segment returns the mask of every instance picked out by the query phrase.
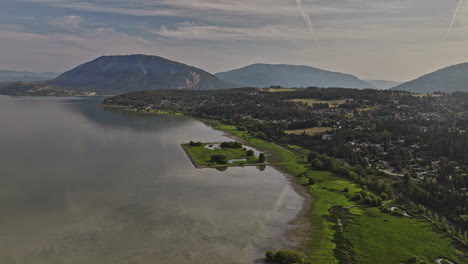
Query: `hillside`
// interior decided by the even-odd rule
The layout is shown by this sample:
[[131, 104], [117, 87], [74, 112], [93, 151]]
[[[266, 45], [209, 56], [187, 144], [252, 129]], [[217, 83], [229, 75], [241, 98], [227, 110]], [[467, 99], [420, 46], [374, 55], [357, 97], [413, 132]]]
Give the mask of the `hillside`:
[[222, 81], [215, 76], [203, 70], [180, 63], [155, 56], [141, 55], [127, 55], [123, 56], [104, 56], [83, 64], [73, 69], [62, 74], [55, 79], [49, 81], [39, 82], [32, 82], [14, 83], [0, 89], [0, 93], [12, 95], [50, 95], [64, 94], [71, 94], [88, 95], [92, 94], [103, 95], [121, 94], [122, 93], [140, 90], [157, 90], [168, 89], [191, 90], [209, 90], [231, 88], [237, 86]]
[[459, 91], [468, 92], [468, 63], [458, 64], [459, 65], [450, 66], [426, 75], [412, 81], [404, 83], [391, 89], [394, 90], [399, 90], [408, 91], [416, 93], [427, 93], [440, 92], [454, 92]]
[[49, 80], [55, 78], [60, 74], [58, 73], [49, 72], [39, 73], [24, 71], [16, 71], [0, 70], [0, 82], [13, 82], [34, 81], [42, 81]]
[[332, 87], [355, 88], [374, 88], [372, 85], [359, 79], [353, 75], [323, 70], [307, 66], [302, 66], [279, 64], [281, 65], [263, 64], [253, 64], [240, 69], [214, 74], [219, 78], [227, 82], [236, 83], [242, 86], [259, 87], [280, 86], [288, 88], [297, 87], [308, 87], [312, 86], [319, 87]]
[[364, 80], [374, 86], [376, 89], [385, 90], [396, 86], [401, 84], [401, 82], [384, 80]]

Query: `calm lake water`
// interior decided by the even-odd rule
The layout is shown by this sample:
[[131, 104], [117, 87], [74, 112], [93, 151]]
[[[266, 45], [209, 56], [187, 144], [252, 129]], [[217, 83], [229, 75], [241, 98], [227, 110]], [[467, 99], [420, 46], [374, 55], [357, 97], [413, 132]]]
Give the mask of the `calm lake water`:
[[223, 172], [212, 169], [195, 169], [179, 145], [191, 140], [209, 142], [227, 140], [221, 133], [193, 119], [173, 116], [144, 116], [128, 113], [114, 112], [98, 107], [99, 99], [55, 98], [15, 98], [0, 96], [0, 264], [117, 264], [250, 263], [259, 262], [266, 249], [277, 248], [288, 244], [283, 235], [289, 223], [300, 210], [303, 200], [292, 188], [284, 175], [269, 166], [263, 172], [254, 167], [230, 168]]

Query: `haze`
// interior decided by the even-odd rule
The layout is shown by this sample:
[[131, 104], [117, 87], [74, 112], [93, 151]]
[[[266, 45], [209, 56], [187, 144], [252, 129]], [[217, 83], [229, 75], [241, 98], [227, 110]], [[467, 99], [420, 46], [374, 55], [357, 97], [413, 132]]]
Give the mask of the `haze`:
[[[303, 11], [309, 16], [313, 26], [313, 33], [307, 20], [297, 7], [295, 0], [232, 0], [140, 0], [136, 1], [104, 0], [75, 1], [71, 0], [2, 0], [0, 7], [0, 60], [0, 69], [62, 72], [101, 55], [130, 54], [140, 53], [163, 56], [214, 72], [224, 71], [258, 62], [308, 65], [329, 70], [351, 73], [365, 79], [380, 79], [405, 81], [446, 66], [468, 61], [468, 49], [466, 49], [468, 4], [463, 3], [454, 21], [454, 14], [459, 4], [459, 0], [376, 0], [302, 0]], [[446, 33], [453, 19], [453, 29]]]

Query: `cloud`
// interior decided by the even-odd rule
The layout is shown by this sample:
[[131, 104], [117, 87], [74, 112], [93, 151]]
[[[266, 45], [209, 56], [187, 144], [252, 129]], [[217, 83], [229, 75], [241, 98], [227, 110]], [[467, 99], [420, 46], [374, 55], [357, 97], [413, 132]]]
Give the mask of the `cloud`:
[[[46, 4], [51, 6], [75, 10], [136, 16], [173, 16], [196, 17], [201, 14], [211, 14], [218, 18], [222, 15], [234, 16], [239, 15], [254, 15], [284, 17], [296, 17], [297, 11], [294, 2], [287, 0], [258, 0], [254, 1], [248, 0], [163, 0], [155, 1], [151, 0], [129, 1], [114, 1], [102, 0], [91, 2], [80, 2], [69, 0], [15, 0], [17, 1]], [[348, 7], [343, 8], [342, 4], [334, 6], [321, 4], [315, 4], [314, 10], [311, 11], [312, 14], [320, 14], [324, 15], [337, 14], [350, 11]]]
[[82, 17], [74, 15], [70, 15], [68, 16], [64, 16], [55, 18], [50, 20], [49, 23], [50, 25], [68, 30], [76, 30], [81, 29], [82, 24], [84, 23], [84, 19]]
[[188, 23], [182, 23], [171, 27], [162, 25], [159, 30], [153, 31], [156, 35], [177, 40], [215, 40], [219, 41], [234, 40], [240, 41], [245, 40], [289, 40], [293, 39], [310, 40], [314, 38], [308, 34], [304, 34], [304, 30], [301, 28], [284, 25], [272, 25], [256, 27], [236, 27], [207, 25], [199, 25]]
[[297, 10], [295, 0], [88, 0], [84, 1], [68, 0], [3, 0], [0, 10], [0, 50], [9, 50], [0, 54], [1, 67], [34, 68], [41, 70], [54, 70], [66, 68], [104, 54], [148, 53], [158, 55], [190, 64], [212, 71], [221, 71], [256, 62], [303, 64], [357, 74], [367, 78], [407, 79], [414, 76], [417, 69], [435, 68], [468, 58], [468, 49], [461, 47], [468, 39], [467, 12], [461, 9], [447, 43], [443, 38], [457, 1], [421, 0], [303, 0], [304, 11], [310, 14], [320, 34], [321, 52], [314, 47], [313, 39]]

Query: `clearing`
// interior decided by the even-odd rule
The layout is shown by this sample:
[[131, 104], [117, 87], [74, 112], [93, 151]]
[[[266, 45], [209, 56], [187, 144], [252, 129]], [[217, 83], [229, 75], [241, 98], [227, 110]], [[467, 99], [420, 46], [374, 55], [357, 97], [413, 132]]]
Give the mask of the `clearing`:
[[291, 99], [290, 101], [298, 103], [304, 103], [311, 107], [312, 107], [316, 104], [328, 104], [330, 108], [336, 108], [344, 104], [351, 99], [335, 100], [328, 100], [310, 99]]
[[330, 131], [334, 129], [331, 127], [314, 127], [312, 128], [301, 129], [293, 130], [286, 130], [285, 132], [288, 134], [299, 135], [303, 135], [303, 134], [311, 136], [317, 135], [317, 134]]

